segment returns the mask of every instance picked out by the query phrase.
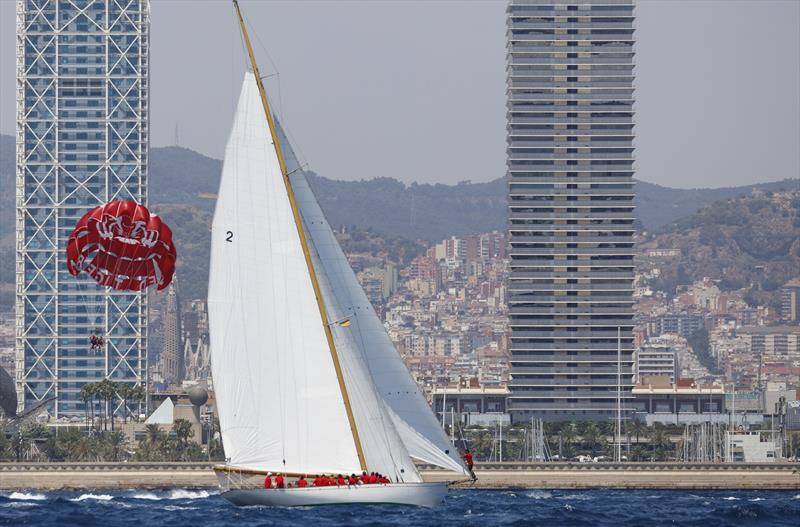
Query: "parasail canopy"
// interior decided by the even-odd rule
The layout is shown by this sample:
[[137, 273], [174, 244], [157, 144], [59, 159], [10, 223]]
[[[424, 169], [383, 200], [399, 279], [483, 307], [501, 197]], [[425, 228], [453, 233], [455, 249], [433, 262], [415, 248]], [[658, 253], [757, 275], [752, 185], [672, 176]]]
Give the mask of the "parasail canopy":
[[172, 238], [172, 231], [157, 215], [153, 214], [144, 206], [132, 201], [116, 200], [94, 208], [79, 220], [67, 242], [67, 267], [71, 275], [77, 276], [84, 271], [99, 284], [119, 290], [139, 291], [155, 285], [160, 291], [170, 284], [175, 269], [176, 251]]

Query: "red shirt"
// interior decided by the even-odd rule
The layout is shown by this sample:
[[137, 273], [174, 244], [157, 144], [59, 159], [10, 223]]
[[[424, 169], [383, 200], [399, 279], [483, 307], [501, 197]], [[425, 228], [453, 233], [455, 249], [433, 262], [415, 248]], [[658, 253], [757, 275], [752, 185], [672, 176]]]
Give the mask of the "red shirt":
[[339, 477], [336, 481], [337, 484], [340, 485], [345, 485], [346, 482], [344, 478], [343, 477]]
[[323, 486], [323, 478], [319, 477], [316, 477], [313, 482], [313, 486], [318, 486], [316, 487]]
[[284, 479], [281, 475], [277, 475], [275, 479], [276, 488], [284, 488]]
[[368, 484], [369, 482], [369, 475], [365, 474], [361, 476], [360, 479], [363, 484]]
[[464, 458], [467, 464], [469, 465], [473, 465], [473, 457], [471, 453], [468, 452], [464, 454]]
[[379, 483], [381, 483], [385, 484], [390, 483], [390, 480], [388, 478], [382, 477], [380, 478], [379, 479]]
[[296, 486], [300, 488], [304, 488], [307, 487], [308, 483], [305, 479], [302, 478], [298, 480]]
[[348, 484], [351, 485], [356, 485], [358, 482], [358, 478], [351, 476], [352, 477], [348, 478]]
[[271, 488], [271, 478], [268, 476], [266, 476], [264, 482], [264, 488], [268, 489]]

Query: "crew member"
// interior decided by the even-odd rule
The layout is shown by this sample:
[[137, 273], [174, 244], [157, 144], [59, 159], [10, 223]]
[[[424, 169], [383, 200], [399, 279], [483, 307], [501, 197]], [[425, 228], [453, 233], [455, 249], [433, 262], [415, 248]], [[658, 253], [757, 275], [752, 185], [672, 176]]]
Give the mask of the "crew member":
[[336, 484], [342, 486], [346, 484], [346, 481], [344, 477], [340, 474], [338, 474], [336, 480]]
[[275, 478], [275, 486], [280, 489], [285, 488], [284, 480], [283, 476], [279, 473], [278, 473]]
[[272, 482], [271, 478], [272, 474], [273, 473], [269, 472], [265, 478], [264, 483], [264, 488], [269, 490], [272, 486]]
[[469, 449], [466, 449], [463, 457], [466, 464], [471, 477], [474, 482], [477, 478], [473, 470], [474, 464], [473, 457]]
[[296, 486], [299, 488], [304, 488], [308, 486], [308, 483], [304, 477], [305, 476], [300, 476], [300, 477], [297, 481]]

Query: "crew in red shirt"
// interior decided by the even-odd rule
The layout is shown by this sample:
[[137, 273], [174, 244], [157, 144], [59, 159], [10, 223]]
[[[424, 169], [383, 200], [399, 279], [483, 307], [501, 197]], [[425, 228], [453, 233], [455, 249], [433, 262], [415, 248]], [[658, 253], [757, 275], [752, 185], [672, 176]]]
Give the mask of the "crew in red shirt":
[[360, 477], [361, 478], [359, 478], [362, 484], [368, 484], [369, 482], [369, 475], [364, 471]]
[[369, 476], [369, 482], [370, 484], [374, 484], [378, 483], [378, 478], [376, 473], [374, 472], [372, 472]]
[[357, 484], [359, 480], [356, 476], [355, 474], [351, 474], [349, 478], [348, 479], [348, 485], [355, 485]]
[[270, 489], [272, 485], [272, 482], [271, 477], [272, 473], [270, 471], [265, 478], [264, 483], [264, 488], [266, 489]]
[[473, 457], [469, 449], [466, 449], [463, 457], [466, 464], [471, 477], [474, 482], [477, 478], [473, 470], [474, 463], [473, 461]]
[[304, 488], [308, 486], [308, 483], [304, 477], [305, 476], [302, 476], [297, 480], [296, 485], [299, 488]]
[[280, 489], [285, 488], [283, 476], [279, 473], [278, 473], [275, 478], [275, 486]]
[[346, 484], [346, 481], [344, 477], [340, 474], [337, 476], [336, 483], [336, 484], [342, 486]]

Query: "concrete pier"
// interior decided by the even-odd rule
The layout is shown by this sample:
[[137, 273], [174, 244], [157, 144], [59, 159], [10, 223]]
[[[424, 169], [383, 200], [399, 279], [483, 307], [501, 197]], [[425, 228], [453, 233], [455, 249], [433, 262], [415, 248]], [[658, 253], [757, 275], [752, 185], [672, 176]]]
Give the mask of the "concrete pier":
[[[583, 464], [553, 463], [524, 464], [514, 463], [497, 463], [476, 465], [478, 480], [474, 484], [453, 473], [422, 466], [422, 477], [427, 481], [458, 481], [454, 487], [482, 489], [528, 488], [533, 489], [581, 489], [604, 488], [724, 490], [800, 490], [800, 463], [742, 464], [614, 463], [587, 463]], [[24, 489], [49, 490], [72, 489], [109, 489], [191, 487], [196, 488], [217, 488], [217, 480], [209, 463], [2, 463], [0, 467], [0, 492]]]

